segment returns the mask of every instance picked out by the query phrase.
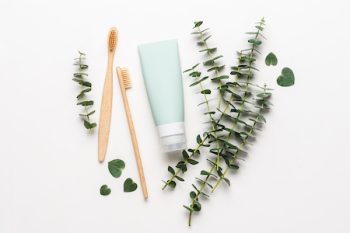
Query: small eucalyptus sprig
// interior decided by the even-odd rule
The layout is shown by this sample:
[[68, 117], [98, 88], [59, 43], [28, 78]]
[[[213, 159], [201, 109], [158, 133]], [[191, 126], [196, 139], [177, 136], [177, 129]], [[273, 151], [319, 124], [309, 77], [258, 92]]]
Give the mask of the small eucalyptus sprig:
[[[183, 151], [183, 157], [177, 164], [175, 169], [169, 165], [168, 170], [171, 175], [163, 187], [163, 189], [169, 186], [175, 188], [176, 184], [175, 179], [182, 181], [185, 179], [179, 176], [180, 173], [184, 174], [187, 170], [187, 164], [199, 164], [194, 158], [200, 155], [205, 157], [209, 164], [209, 168], [200, 170], [200, 176], [195, 178], [198, 184], [192, 184], [193, 189], [189, 194], [191, 201], [189, 205], [183, 205], [189, 212], [188, 224], [191, 225], [193, 214], [202, 210], [201, 198], [209, 197], [209, 193], [213, 193], [223, 180], [230, 186], [230, 181], [227, 176], [228, 172], [239, 168], [239, 162], [247, 153], [247, 145], [252, 139], [256, 137], [261, 129], [263, 124], [266, 123], [265, 113], [269, 111], [271, 104], [270, 100], [272, 93], [270, 88], [267, 88], [266, 84], [262, 85], [256, 84], [254, 78], [257, 70], [256, 61], [261, 53], [259, 49], [265, 38], [262, 32], [265, 26], [265, 20], [261, 19], [255, 26], [255, 30], [247, 33], [252, 37], [248, 39], [249, 48], [237, 52], [238, 58], [237, 65], [231, 67], [230, 75], [222, 74], [225, 66], [218, 63], [222, 55], [215, 55], [217, 49], [213, 47], [209, 47], [207, 42], [211, 35], [208, 35], [208, 29], [201, 30], [202, 21], [195, 22], [193, 34], [197, 36], [197, 45], [202, 48], [200, 52], [205, 52], [206, 57], [202, 65], [198, 64], [185, 71], [195, 81], [189, 86], [200, 86], [200, 92], [204, 97], [204, 101], [198, 105], [206, 105], [206, 111], [204, 114], [209, 116], [210, 127], [202, 135], [196, 135], [197, 146], [193, 149], [188, 149]], [[215, 108], [207, 97], [217, 92], [218, 104]], [[284, 78], [290, 80], [292, 76], [291, 72], [285, 70], [280, 79]], [[205, 87], [209, 79], [213, 88]], [[208, 147], [207, 151], [201, 147]], [[213, 77], [209, 76], [214, 73]]]
[[84, 107], [84, 113], [79, 114], [80, 117], [82, 117], [84, 123], [84, 127], [90, 131], [94, 129], [97, 125], [96, 123], [92, 122], [90, 116], [94, 114], [96, 110], [91, 110], [92, 107], [94, 103], [94, 101], [88, 99], [86, 95], [86, 93], [91, 92], [92, 88], [92, 83], [86, 80], [86, 78], [88, 75], [86, 72], [88, 68], [88, 66], [85, 62], [86, 58], [86, 54], [79, 51], [79, 57], [74, 59], [75, 61], [74, 65], [77, 67], [77, 71], [72, 75], [74, 76], [73, 81], [77, 82], [81, 87], [81, 91], [80, 92], [77, 96], [77, 105]]

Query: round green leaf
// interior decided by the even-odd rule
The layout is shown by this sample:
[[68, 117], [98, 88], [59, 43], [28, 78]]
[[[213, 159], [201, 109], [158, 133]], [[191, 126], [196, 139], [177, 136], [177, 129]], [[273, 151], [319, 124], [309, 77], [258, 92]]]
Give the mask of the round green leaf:
[[111, 189], [106, 185], [102, 185], [100, 189], [100, 194], [104, 196], [106, 196], [110, 194], [111, 193]]
[[284, 69], [283, 67], [281, 74], [278, 78], [277, 81], [278, 85], [279, 85], [283, 87], [288, 87], [294, 85], [295, 81], [294, 74], [293, 72], [290, 68], [286, 67]]
[[121, 176], [122, 171], [125, 167], [125, 165], [124, 161], [123, 161], [119, 159], [114, 159], [116, 160], [113, 160], [109, 162], [108, 163], [108, 168], [112, 176], [117, 178]]
[[278, 60], [275, 54], [271, 52], [266, 56], [265, 60], [265, 64], [268, 66], [273, 65], [273, 66], [277, 65], [278, 61]]
[[196, 193], [193, 191], [191, 191], [190, 194], [190, 198], [192, 199], [196, 198]]
[[176, 182], [174, 181], [170, 181], [169, 184], [170, 187], [175, 188], [176, 186]]
[[199, 212], [201, 209], [201, 204], [197, 201], [195, 202], [194, 203], [192, 207], [194, 211]]
[[132, 192], [136, 190], [137, 189], [137, 185], [131, 178], [127, 178], [124, 182], [124, 192]]

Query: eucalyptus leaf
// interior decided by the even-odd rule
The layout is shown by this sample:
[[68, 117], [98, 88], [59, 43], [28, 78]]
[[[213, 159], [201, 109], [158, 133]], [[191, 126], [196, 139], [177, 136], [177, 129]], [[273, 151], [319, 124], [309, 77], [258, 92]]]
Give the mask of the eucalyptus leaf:
[[194, 23], [194, 28], [196, 28], [202, 25], [203, 23], [203, 21], [197, 21], [195, 22]]
[[170, 166], [168, 166], [168, 171], [173, 175], [175, 175], [175, 170]]
[[183, 178], [179, 176], [175, 176], [176, 179], [180, 181], [184, 181], [184, 179]]
[[78, 102], [77, 105], [86, 106], [90, 106], [94, 104], [94, 101], [81, 101], [83, 102]]
[[198, 163], [198, 161], [191, 159], [186, 160], [189, 161], [187, 162], [193, 165], [199, 164]]
[[190, 194], [190, 198], [192, 199], [196, 198], [197, 195], [196, 194], [194, 191], [191, 191]]
[[125, 165], [124, 161], [119, 159], [116, 159], [108, 162], [108, 167], [109, 171], [113, 177], [117, 178], [121, 176], [122, 172], [122, 171], [125, 167]]
[[203, 94], [211, 94], [211, 90], [207, 89], [204, 90], [200, 92]]
[[194, 211], [199, 212], [201, 209], [201, 204], [197, 201], [195, 202], [194, 203], [192, 207]]
[[100, 188], [100, 194], [104, 196], [108, 196], [111, 192], [111, 189], [106, 185], [102, 185]]
[[85, 120], [84, 121], [84, 127], [87, 129], [92, 129], [96, 127], [98, 125], [95, 123], [90, 123], [89, 121]]
[[277, 57], [276, 56], [273, 52], [271, 52], [266, 56], [265, 60], [265, 64], [268, 66], [272, 65], [275, 66], [277, 65], [278, 61]]
[[283, 87], [286, 87], [293, 86], [295, 82], [295, 79], [293, 71], [290, 68], [286, 67], [284, 69], [283, 67], [281, 74], [277, 79], [277, 84]]
[[248, 42], [256, 46], [263, 44], [262, 43], [262, 41], [257, 39], [249, 39]]
[[172, 180], [172, 181], [169, 182], [169, 186], [173, 188], [177, 187], [176, 186], [176, 182]]
[[131, 178], [127, 178], [124, 182], [123, 188], [124, 186], [124, 192], [132, 192], [136, 190], [137, 189], [137, 185]]

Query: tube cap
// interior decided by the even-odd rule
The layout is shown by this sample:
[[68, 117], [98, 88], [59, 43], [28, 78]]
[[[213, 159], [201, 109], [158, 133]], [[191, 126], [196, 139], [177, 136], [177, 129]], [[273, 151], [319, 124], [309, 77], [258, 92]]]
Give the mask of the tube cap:
[[164, 148], [165, 152], [172, 152], [182, 150], [186, 148], [186, 140], [184, 123], [182, 122], [175, 122], [177, 123], [172, 123], [168, 124], [160, 125], [156, 128], [158, 128], [159, 135]]

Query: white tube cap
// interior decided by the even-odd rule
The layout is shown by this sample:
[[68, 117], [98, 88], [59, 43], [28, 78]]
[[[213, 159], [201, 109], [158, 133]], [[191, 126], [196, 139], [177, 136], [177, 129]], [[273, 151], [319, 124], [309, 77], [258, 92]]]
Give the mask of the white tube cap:
[[182, 122], [175, 122], [177, 123], [173, 123], [161, 125], [157, 126], [160, 138], [160, 139], [163, 145], [165, 152], [172, 152], [182, 150], [186, 148], [186, 143], [185, 130], [184, 123]]

